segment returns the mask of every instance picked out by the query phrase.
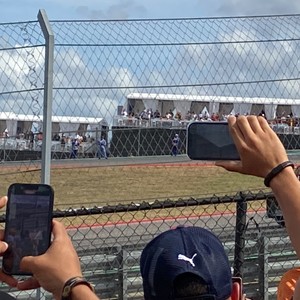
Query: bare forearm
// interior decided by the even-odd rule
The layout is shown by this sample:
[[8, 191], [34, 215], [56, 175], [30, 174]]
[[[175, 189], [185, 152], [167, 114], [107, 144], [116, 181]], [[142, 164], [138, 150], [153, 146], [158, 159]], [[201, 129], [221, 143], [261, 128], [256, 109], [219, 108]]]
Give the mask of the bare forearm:
[[[285, 148], [276, 134], [270, 127], [267, 121], [263, 117], [249, 116], [239, 116], [238, 118], [232, 117], [228, 118], [228, 123], [230, 131], [240, 156], [240, 161], [225, 161], [217, 162], [216, 165], [221, 166], [229, 171], [238, 172], [244, 174], [265, 178], [277, 167], [283, 163], [288, 161], [288, 157]], [[270, 185], [279, 204], [283, 213], [288, 233], [299, 258], [300, 258], [300, 237], [299, 233], [300, 219], [300, 183], [296, 176], [292, 167], [288, 166], [278, 173], [270, 180]]]
[[294, 248], [299, 258], [300, 258], [300, 237], [299, 233], [300, 215], [300, 183], [291, 167], [288, 167], [271, 180], [270, 186], [279, 204], [283, 214], [285, 221], [287, 231], [289, 235]]

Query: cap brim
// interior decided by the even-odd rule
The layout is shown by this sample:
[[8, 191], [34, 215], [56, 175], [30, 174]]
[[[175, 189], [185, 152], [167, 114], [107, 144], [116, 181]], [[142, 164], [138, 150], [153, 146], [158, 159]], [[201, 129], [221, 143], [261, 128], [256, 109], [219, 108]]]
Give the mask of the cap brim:
[[3, 300], [15, 300], [16, 298], [5, 292], [1, 291], [0, 292], [0, 299]]

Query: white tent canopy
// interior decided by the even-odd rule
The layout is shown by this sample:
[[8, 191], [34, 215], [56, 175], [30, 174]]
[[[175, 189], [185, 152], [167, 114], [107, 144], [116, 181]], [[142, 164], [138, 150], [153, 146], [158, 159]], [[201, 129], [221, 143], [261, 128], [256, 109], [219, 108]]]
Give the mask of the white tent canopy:
[[172, 101], [174, 108], [177, 112], [179, 111], [184, 114], [188, 112], [186, 111], [181, 112], [180, 110], [186, 110], [191, 106], [191, 102], [198, 102], [209, 103], [208, 109], [210, 114], [219, 112], [220, 103], [228, 103], [233, 104], [235, 113], [244, 114], [251, 114], [252, 105], [263, 104], [266, 114], [269, 119], [275, 118], [278, 105], [291, 106], [291, 111], [295, 117], [300, 117], [300, 99], [271, 98], [257, 97], [234, 97], [218, 96], [196, 95], [161, 94], [149, 93], [132, 93], [127, 96], [127, 107], [129, 107], [129, 102], [132, 103], [135, 101], [139, 102], [140, 101], [145, 104], [148, 100], [150, 103], [157, 102], [161, 104], [158, 108], [164, 114], [162, 102], [167, 101]]
[[[43, 116], [31, 115], [20, 114], [16, 114], [12, 112], [0, 112], [0, 129], [2, 132], [7, 129], [9, 136], [16, 136], [20, 131], [24, 133], [31, 130], [35, 133], [43, 130], [42, 126], [43, 122]], [[104, 126], [108, 126], [108, 124], [104, 118], [83, 117], [65, 116], [52, 116], [52, 128], [59, 129], [59, 133], [70, 132], [76, 132], [80, 128], [85, 128], [89, 127], [101, 129]]]

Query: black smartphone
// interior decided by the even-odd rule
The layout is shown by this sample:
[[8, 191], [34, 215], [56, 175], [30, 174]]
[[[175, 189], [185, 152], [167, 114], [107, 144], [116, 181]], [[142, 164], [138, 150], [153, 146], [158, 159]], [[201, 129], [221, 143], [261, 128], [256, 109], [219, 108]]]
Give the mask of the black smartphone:
[[7, 243], [9, 247], [3, 256], [2, 267], [4, 272], [10, 275], [31, 275], [20, 270], [20, 262], [23, 257], [28, 255], [33, 256], [40, 255], [46, 252], [50, 245], [51, 240], [52, 222], [52, 217], [54, 198], [54, 192], [51, 186], [44, 184], [25, 184], [15, 183], [10, 186], [8, 190], [8, 200], [6, 210], [6, 218], [4, 235], [4, 239]]
[[193, 122], [188, 125], [187, 130], [187, 154], [190, 159], [195, 160], [240, 160], [239, 155], [233, 140], [230, 134], [227, 122], [215, 121], [210, 122]]

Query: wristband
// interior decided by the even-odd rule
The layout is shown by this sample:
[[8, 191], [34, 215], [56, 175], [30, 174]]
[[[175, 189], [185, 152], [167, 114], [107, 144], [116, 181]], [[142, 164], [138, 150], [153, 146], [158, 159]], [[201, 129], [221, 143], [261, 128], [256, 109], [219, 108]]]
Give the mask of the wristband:
[[78, 277], [73, 277], [66, 281], [63, 288], [61, 300], [67, 300], [71, 299], [71, 293], [73, 288], [78, 285], [82, 284], [87, 286], [92, 290], [90, 291], [95, 292], [94, 286], [84, 278], [82, 277], [76, 276]]
[[294, 164], [290, 161], [285, 161], [274, 168], [268, 173], [264, 180], [264, 183], [266, 187], [269, 187], [270, 185], [271, 180], [276, 176], [284, 169], [287, 167], [292, 166], [290, 167], [294, 168]]

